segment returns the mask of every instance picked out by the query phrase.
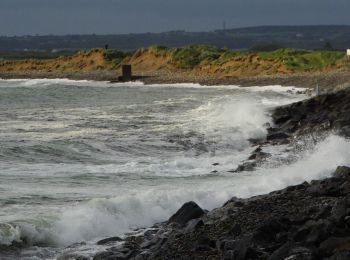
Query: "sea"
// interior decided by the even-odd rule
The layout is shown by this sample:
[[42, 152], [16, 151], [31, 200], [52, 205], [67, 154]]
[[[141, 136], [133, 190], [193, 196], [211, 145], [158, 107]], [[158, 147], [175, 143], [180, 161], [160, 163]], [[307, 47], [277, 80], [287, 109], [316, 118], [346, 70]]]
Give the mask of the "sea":
[[58, 79], [23, 79], [19, 80], [0, 80], [0, 259], [56, 259], [70, 254], [90, 257], [106, 248], [95, 244], [101, 239], [113, 236], [124, 236], [167, 220], [185, 202], [194, 201], [204, 209], [211, 210], [222, 205], [233, 196], [244, 198], [266, 193], [294, 184], [327, 177], [339, 165], [348, 165], [350, 157], [350, 141], [331, 133], [318, 138], [306, 137], [302, 140], [295, 140], [296, 145], [263, 146], [263, 151], [271, 154], [267, 161], [251, 172], [232, 172], [257, 148], [248, 140], [265, 138], [269, 125], [273, 126], [271, 114], [275, 107], [303, 100], [308, 97], [294, 87], [268, 86], [262, 87], [216, 86], [203, 86], [196, 84], [145, 85], [141, 82], [125, 83], [115, 83]]

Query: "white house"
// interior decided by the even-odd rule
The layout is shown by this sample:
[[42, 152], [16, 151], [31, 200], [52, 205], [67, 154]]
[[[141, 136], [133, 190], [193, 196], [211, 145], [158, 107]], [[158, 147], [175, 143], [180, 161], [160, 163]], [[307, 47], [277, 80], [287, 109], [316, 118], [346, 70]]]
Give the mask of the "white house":
[[347, 57], [350, 58], [350, 49], [347, 49]]

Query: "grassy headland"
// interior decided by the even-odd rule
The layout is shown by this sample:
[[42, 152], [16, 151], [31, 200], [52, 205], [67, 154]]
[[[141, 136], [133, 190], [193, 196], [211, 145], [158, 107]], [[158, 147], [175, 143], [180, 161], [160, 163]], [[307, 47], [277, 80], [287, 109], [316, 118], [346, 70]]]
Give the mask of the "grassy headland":
[[236, 51], [212, 47], [204, 45], [192, 45], [175, 48], [170, 48], [154, 45], [147, 48], [139, 49], [133, 52], [124, 52], [114, 49], [94, 49], [83, 51], [70, 55], [44, 59], [42, 57], [27, 59], [7, 59], [3, 57], [0, 61], [0, 77], [8, 77], [17, 75], [55, 77], [80, 75], [100, 75], [99, 79], [115, 79], [120, 73], [121, 64], [132, 64], [134, 75], [149, 77], [150, 81], [169, 82], [211, 82], [216, 80], [223, 81], [256, 77], [264, 78], [294, 76], [331, 73], [350, 73], [350, 64], [342, 51], [317, 50], [309, 50], [284, 48], [267, 51], [248, 50]]

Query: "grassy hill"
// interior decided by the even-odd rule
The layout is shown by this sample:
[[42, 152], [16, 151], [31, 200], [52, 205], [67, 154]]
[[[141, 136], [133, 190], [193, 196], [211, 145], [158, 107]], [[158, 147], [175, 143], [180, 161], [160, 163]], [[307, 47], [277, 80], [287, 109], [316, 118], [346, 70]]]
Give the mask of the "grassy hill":
[[280, 74], [289, 74], [305, 72], [327, 71], [348, 69], [349, 64], [343, 51], [334, 51], [320, 50], [314, 51], [302, 49], [283, 48], [270, 51], [235, 51], [228, 49], [217, 48], [204, 45], [190, 45], [182, 47], [170, 48], [154, 45], [148, 48], [143, 48], [133, 52], [125, 52], [115, 49], [95, 49], [79, 52], [73, 55], [65, 56], [49, 59], [30, 59], [6, 60], [0, 61], [0, 71], [4, 72], [17, 71], [64, 72], [70, 72], [113, 71], [118, 72], [120, 68], [121, 64], [131, 64], [135, 73], [150, 74], [158, 72], [176, 73], [192, 71], [198, 73], [214, 75], [217, 77], [240, 76], [254, 76]]

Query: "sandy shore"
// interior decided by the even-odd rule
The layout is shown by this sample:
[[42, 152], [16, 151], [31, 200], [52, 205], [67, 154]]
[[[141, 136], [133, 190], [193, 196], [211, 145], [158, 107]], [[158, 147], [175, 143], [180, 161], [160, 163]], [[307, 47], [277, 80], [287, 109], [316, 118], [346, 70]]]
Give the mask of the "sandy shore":
[[[176, 72], [178, 73], [160, 71], [162, 72], [142, 73], [144, 72], [135, 72], [135, 80], [139, 80], [147, 84], [154, 84], [189, 83], [197, 83], [205, 85], [229, 85], [250, 86], [280, 85], [285, 86], [291, 86], [307, 88], [315, 88], [317, 84], [322, 89], [326, 91], [341, 89], [350, 85], [350, 71], [339, 71], [320, 73], [321, 72], [286, 75], [276, 75], [249, 77], [228, 77], [224, 78], [216, 77], [216, 75], [206, 75], [189, 72]], [[51, 72], [29, 71], [4, 72], [0, 71], [0, 78], [5, 79], [38, 78], [65, 78], [77, 80], [115, 81], [117, 80], [120, 74], [116, 71], [104, 71], [82, 72]]]

